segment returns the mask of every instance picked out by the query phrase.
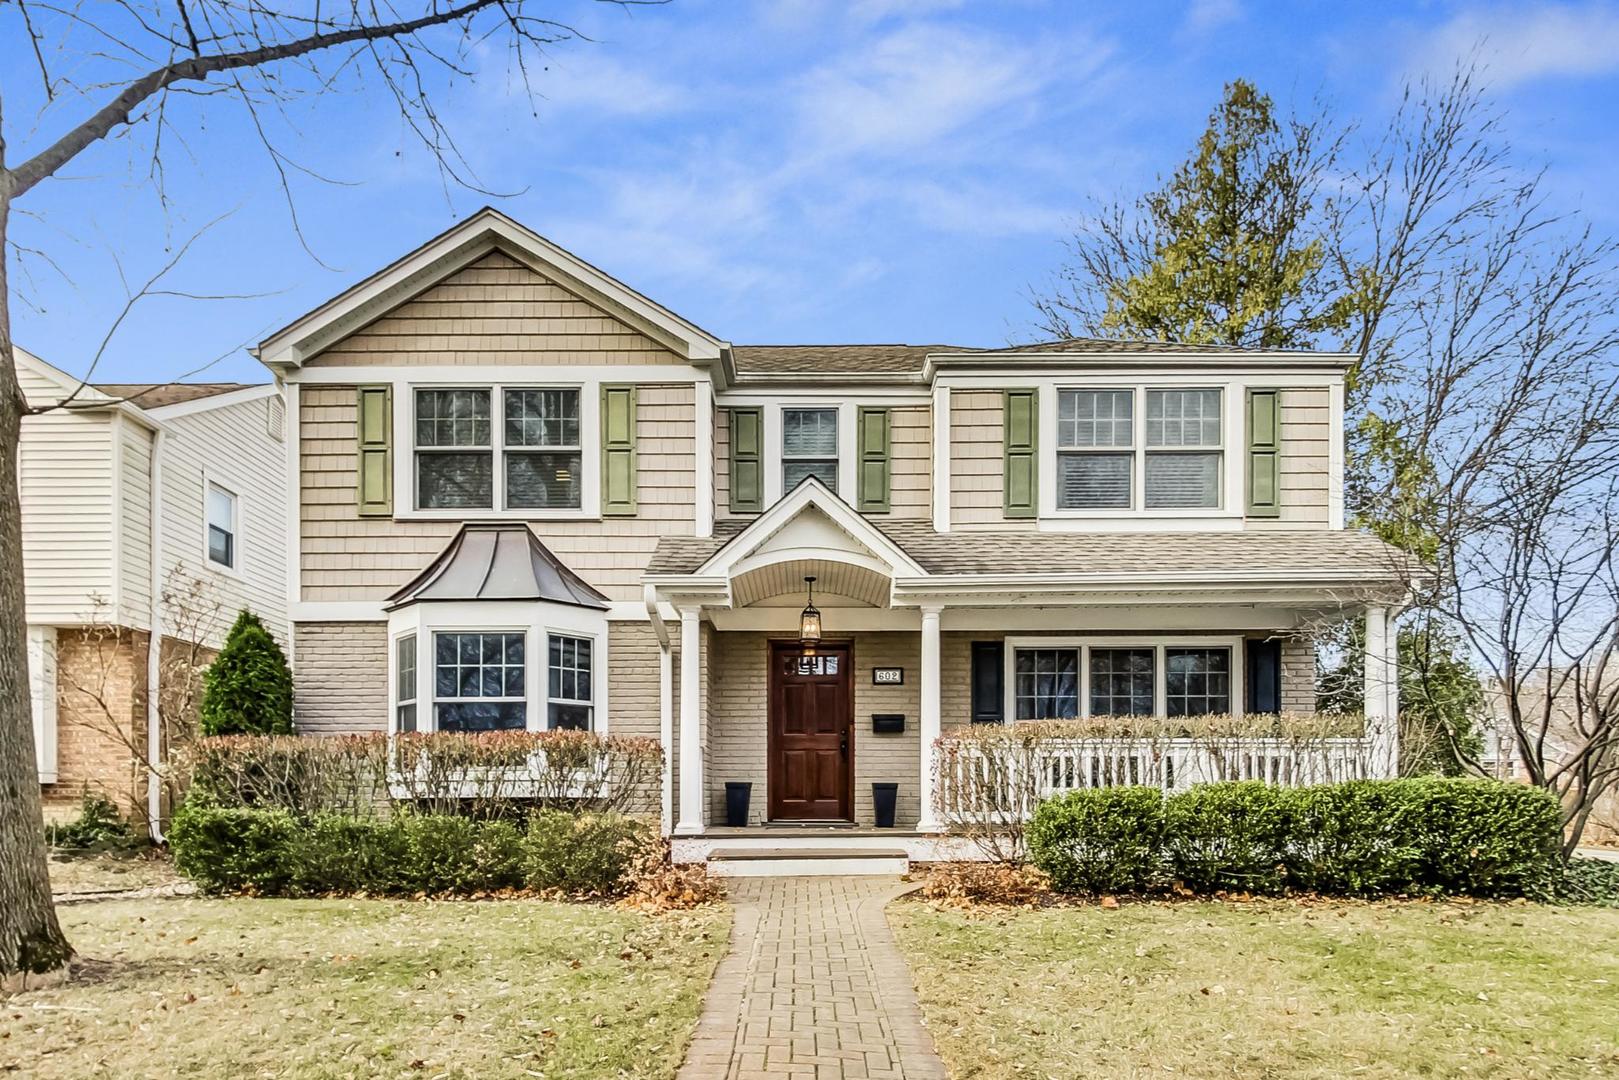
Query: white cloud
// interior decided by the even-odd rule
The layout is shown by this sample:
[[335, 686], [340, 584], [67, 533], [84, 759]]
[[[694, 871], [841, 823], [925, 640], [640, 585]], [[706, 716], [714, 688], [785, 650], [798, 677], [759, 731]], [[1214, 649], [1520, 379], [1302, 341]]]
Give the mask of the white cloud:
[[1194, 38], [1208, 33], [1221, 26], [1242, 18], [1244, 12], [1240, 0], [1193, 0], [1181, 28], [1181, 36]]
[[1492, 84], [1503, 89], [1539, 78], [1600, 75], [1619, 71], [1619, 8], [1604, 3], [1581, 6], [1555, 5], [1531, 9], [1507, 7], [1474, 10], [1458, 14], [1427, 37], [1416, 53], [1415, 64], [1428, 70], [1445, 71], [1476, 51]]
[[546, 103], [558, 108], [623, 116], [664, 114], [681, 109], [690, 102], [681, 86], [666, 82], [607, 58], [600, 51], [586, 51], [552, 62], [542, 77], [534, 80], [534, 88], [543, 108]]

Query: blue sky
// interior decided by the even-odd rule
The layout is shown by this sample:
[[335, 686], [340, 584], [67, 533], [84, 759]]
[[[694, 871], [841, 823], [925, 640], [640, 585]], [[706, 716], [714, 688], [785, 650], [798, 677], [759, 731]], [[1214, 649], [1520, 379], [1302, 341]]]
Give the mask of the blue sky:
[[[161, 269], [179, 243], [213, 221], [165, 283], [181, 291], [246, 297], [228, 300], [165, 299], [139, 305], [112, 336], [97, 378], [160, 381], [223, 358], [200, 377], [260, 381], [265, 374], [241, 349], [488, 202], [722, 337], [739, 343], [897, 341], [993, 345], [1031, 332], [1028, 296], [1062, 260], [1060, 241], [1091, 199], [1139, 191], [1182, 159], [1227, 79], [1246, 76], [1285, 104], [1322, 95], [1339, 111], [1375, 123], [1388, 114], [1406, 77], [1449, 66], [1479, 43], [1511, 138], [1525, 163], [1544, 163], [1554, 206], [1586, 212], [1604, 231], [1619, 232], [1613, 177], [1619, 173], [1619, 4], [1271, 3], [1236, 0], [1105, 5], [1059, 0], [684, 0], [632, 11], [559, 0], [552, 7], [596, 39], [557, 48], [526, 96], [498, 47], [481, 56], [479, 78], [451, 90], [439, 103], [480, 182], [503, 199], [449, 186], [379, 93], [362, 85], [270, 118], [272, 137], [291, 159], [338, 184], [294, 176], [294, 198], [313, 257], [294, 235], [276, 174], [240, 108], [187, 100], [175, 106], [187, 139], [169, 144], [166, 206], [152, 194], [140, 137], [99, 147], [18, 204], [14, 240], [49, 253], [60, 274], [34, 259], [13, 279], [15, 340], [65, 368], [82, 373], [125, 302], [118, 271], [134, 283]], [[0, 13], [0, 83], [13, 162], [58, 134], [76, 107], [70, 102], [40, 113], [10, 6]]]

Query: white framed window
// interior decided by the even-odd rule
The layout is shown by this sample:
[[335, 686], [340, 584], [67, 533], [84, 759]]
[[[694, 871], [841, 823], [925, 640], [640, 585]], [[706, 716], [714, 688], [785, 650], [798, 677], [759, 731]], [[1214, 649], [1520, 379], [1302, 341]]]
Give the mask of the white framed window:
[[782, 408], [781, 433], [782, 492], [787, 494], [808, 476], [815, 476], [835, 493], [838, 489], [839, 453], [839, 417], [837, 408]]
[[1120, 639], [1006, 638], [1006, 714], [1016, 721], [1128, 715], [1168, 717], [1241, 713], [1240, 638], [1221, 637], [1162, 640]]
[[208, 564], [235, 571], [239, 564], [239, 538], [240, 504], [236, 493], [208, 479], [205, 483], [205, 553]]
[[418, 730], [417, 717], [417, 636], [413, 633], [395, 638], [395, 731], [399, 733], [412, 733]]
[[1052, 496], [1045, 497], [1045, 514], [1112, 516], [1177, 512], [1205, 516], [1225, 511], [1230, 489], [1226, 448], [1228, 396], [1221, 386], [1098, 385], [1055, 388], [1055, 403], [1045, 416], [1055, 427], [1053, 458], [1047, 458]]
[[578, 730], [587, 731], [594, 727], [594, 696], [593, 639], [553, 633], [548, 636], [548, 672], [546, 725], [548, 729]]
[[414, 387], [409, 395], [413, 441], [411, 457], [413, 506], [416, 511], [482, 511], [539, 514], [586, 510], [587, 475], [585, 394], [579, 386], [480, 386], [476, 387]]
[[526, 666], [526, 634], [522, 632], [434, 632], [433, 642], [435, 730], [460, 731], [522, 730], [527, 727]]

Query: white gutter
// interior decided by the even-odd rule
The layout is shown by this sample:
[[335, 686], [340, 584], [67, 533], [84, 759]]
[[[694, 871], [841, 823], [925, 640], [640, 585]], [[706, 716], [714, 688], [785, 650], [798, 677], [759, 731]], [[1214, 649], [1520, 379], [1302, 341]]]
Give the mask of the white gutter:
[[673, 709], [673, 673], [672, 644], [667, 625], [659, 609], [656, 587], [649, 584], [644, 586], [643, 593], [649, 618], [659, 642], [659, 687], [660, 743], [663, 755], [660, 783], [661, 789], [661, 815], [662, 835], [671, 836], [673, 824], [673, 751], [674, 730]]
[[161, 820], [162, 805], [160, 775], [163, 756], [161, 741], [161, 649], [163, 640], [162, 621], [162, 454], [166, 433], [159, 429], [154, 432], [149, 468], [150, 480], [150, 601], [149, 634], [147, 664], [147, 751], [148, 789], [147, 808], [150, 834], [153, 842], [162, 843], [164, 839]]

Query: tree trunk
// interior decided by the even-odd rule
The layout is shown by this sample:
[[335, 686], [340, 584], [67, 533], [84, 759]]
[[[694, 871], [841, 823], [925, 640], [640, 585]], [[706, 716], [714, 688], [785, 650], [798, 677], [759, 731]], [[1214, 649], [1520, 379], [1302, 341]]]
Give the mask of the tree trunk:
[[0, 190], [0, 988], [21, 985], [28, 975], [49, 973], [63, 968], [74, 954], [58, 924], [51, 897], [29, 694], [18, 461], [21, 423], [24, 404], [15, 369], [9, 322], [9, 287], [5, 244], [10, 202]]

